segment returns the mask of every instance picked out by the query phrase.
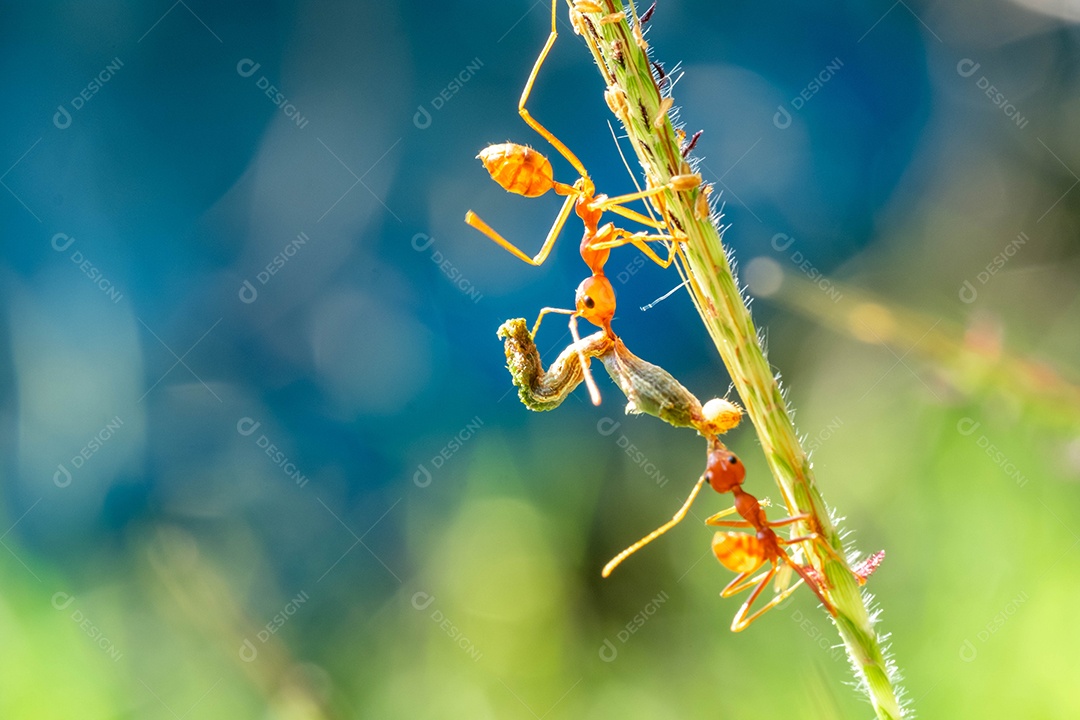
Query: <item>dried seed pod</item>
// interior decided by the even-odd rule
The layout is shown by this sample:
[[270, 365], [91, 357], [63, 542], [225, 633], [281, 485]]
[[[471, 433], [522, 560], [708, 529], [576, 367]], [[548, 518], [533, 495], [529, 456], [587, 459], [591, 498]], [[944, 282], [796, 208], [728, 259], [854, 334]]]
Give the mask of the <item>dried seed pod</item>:
[[637, 45], [643, 52], [648, 53], [649, 46], [646, 40], [644, 39], [642, 30], [640, 24], [634, 24], [632, 31], [635, 42]]
[[653, 415], [677, 427], [703, 427], [704, 419], [701, 402], [663, 368], [648, 362], [631, 353], [621, 340], [616, 339], [612, 349], [600, 356], [609, 374], [628, 398], [627, 413], [635, 414], [642, 413]]
[[667, 118], [667, 114], [675, 103], [673, 97], [669, 96], [661, 101], [656, 115], [652, 121], [652, 125], [656, 130], [662, 129]]
[[708, 200], [707, 188], [706, 191], [699, 194], [695, 203], [695, 217], [699, 220], [705, 221], [710, 218], [711, 211]]
[[498, 337], [504, 339], [504, 346], [508, 367], [522, 403], [532, 411], [545, 411], [557, 408], [584, 379], [583, 371], [578, 351], [582, 351], [587, 360], [610, 351], [612, 340], [601, 331], [568, 346], [545, 372], [536, 345], [524, 319], [519, 318], [506, 321], [498, 330]]
[[569, 14], [572, 27], [575, 33], [580, 36], [584, 36], [588, 37], [588, 28], [586, 24], [586, 20], [576, 8], [571, 7]]
[[629, 120], [629, 107], [626, 100], [626, 93], [622, 89], [615, 85], [610, 85], [605, 92], [604, 96], [609, 108], [621, 121], [626, 122]]
[[702, 184], [702, 178], [700, 174], [696, 173], [686, 173], [677, 175], [671, 177], [670, 183], [673, 189], [680, 192], [696, 188]]

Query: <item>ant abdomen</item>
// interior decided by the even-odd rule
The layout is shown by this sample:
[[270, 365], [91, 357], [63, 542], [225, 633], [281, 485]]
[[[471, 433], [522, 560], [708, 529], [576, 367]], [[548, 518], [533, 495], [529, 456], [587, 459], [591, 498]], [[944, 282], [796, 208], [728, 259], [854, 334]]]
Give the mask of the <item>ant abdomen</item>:
[[539, 197], [554, 187], [553, 170], [550, 161], [541, 153], [529, 147], [513, 143], [492, 144], [480, 152], [478, 157], [493, 179], [507, 191], [527, 197]]
[[736, 573], [752, 573], [764, 564], [765, 558], [760, 546], [760, 539], [744, 533], [730, 532], [717, 532], [712, 542], [712, 549], [714, 554], [723, 566]]

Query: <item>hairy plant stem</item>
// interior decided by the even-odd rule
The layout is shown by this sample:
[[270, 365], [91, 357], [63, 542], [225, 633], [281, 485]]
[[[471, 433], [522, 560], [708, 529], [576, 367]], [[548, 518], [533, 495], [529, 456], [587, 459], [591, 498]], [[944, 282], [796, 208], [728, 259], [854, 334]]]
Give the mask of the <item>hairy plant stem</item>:
[[[723, 247], [718, 221], [708, 202], [709, 187], [703, 186], [683, 192], [667, 191], [656, 204], [676, 236], [686, 236], [682, 246], [691, 293], [707, 329], [713, 339], [758, 434], [765, 455], [791, 513], [809, 516], [797, 532], [817, 532], [843, 557], [843, 543], [817, 487], [807, 455], [801, 445], [777, 378], [773, 373]], [[682, 156], [681, 143], [669, 117], [671, 102], [657, 84], [633, 6], [628, 15], [619, 0], [576, 4], [569, 0], [574, 29], [584, 37], [607, 84], [606, 99], [623, 126], [652, 188], [662, 186], [675, 177], [693, 172]], [[809, 561], [828, 579], [826, 594], [837, 610], [834, 620], [857, 675], [879, 718], [902, 718], [903, 712], [894, 683], [898, 673], [885, 655], [864, 597], [847, 563], [841, 563], [819, 550], [809, 550]], [[590, 5], [601, 6], [602, 13], [590, 12]]]

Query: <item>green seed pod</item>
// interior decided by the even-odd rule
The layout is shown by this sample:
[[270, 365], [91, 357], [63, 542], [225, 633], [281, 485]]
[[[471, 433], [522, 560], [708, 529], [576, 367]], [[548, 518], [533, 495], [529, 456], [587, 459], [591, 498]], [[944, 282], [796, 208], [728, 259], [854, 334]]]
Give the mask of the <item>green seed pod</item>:
[[643, 413], [655, 416], [677, 427], [701, 427], [704, 421], [701, 402], [665, 370], [632, 354], [621, 340], [615, 339], [613, 350], [600, 356], [609, 374], [629, 400], [626, 411], [631, 414]]

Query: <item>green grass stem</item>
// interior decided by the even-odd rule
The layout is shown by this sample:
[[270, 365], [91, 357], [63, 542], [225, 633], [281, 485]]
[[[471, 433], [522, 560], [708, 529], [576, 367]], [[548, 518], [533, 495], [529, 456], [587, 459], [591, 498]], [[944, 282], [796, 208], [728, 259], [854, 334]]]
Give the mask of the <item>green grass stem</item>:
[[[754, 425], [769, 465], [791, 513], [810, 516], [795, 532], [818, 532], [843, 557], [844, 543], [816, 484], [811, 465], [799, 439], [788, 407], [738, 284], [731, 261], [723, 245], [720, 219], [713, 209], [706, 184], [691, 190], [666, 192], [657, 203], [675, 234], [686, 237], [682, 247], [692, 297]], [[623, 126], [651, 187], [663, 186], [674, 177], [694, 172], [690, 163], [682, 157], [681, 139], [670, 119], [671, 97], [658, 87], [633, 5], [628, 12], [618, 0], [603, 0], [601, 13], [584, 11], [591, 3], [575, 6], [571, 0], [571, 17], [576, 31], [584, 37], [607, 85], [605, 98]], [[828, 580], [827, 595], [838, 611], [834, 620], [860, 684], [869, 698], [879, 719], [893, 719], [905, 716], [897, 686], [898, 672], [882, 647], [882, 638], [877, 634], [869, 595], [861, 592], [848, 563], [838, 562], [822, 550], [811, 551], [809, 560]]]

